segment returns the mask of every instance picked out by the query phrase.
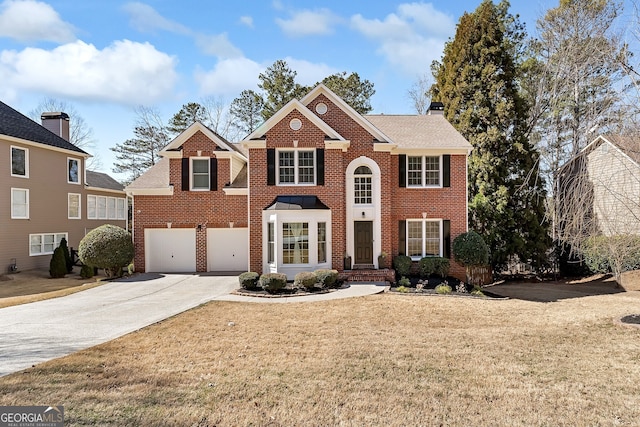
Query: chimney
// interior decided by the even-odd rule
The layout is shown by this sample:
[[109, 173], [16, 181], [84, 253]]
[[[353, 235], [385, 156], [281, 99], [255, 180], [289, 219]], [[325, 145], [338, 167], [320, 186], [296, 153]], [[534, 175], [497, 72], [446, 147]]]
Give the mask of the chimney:
[[41, 114], [42, 126], [59, 136], [69, 142], [70, 132], [69, 117], [66, 113], [62, 112], [45, 112]]
[[428, 115], [444, 115], [444, 104], [441, 102], [431, 102], [428, 113]]

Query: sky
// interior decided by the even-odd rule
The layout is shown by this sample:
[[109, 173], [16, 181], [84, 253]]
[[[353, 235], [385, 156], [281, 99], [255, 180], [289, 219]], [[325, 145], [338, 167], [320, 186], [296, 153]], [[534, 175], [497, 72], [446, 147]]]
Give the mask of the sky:
[[[322, 2], [282, 0], [197, 1], [193, 0], [104, 1], [90, 0], [0, 0], [0, 100], [28, 116], [44, 98], [50, 97], [71, 104], [93, 131], [95, 146], [90, 153], [99, 156], [102, 166], [98, 169], [120, 179], [124, 178], [111, 171], [115, 158], [109, 148], [130, 138], [136, 118], [135, 107], [141, 105], [158, 109], [166, 121], [185, 104], [213, 97], [228, 104], [245, 89], [258, 90], [258, 75], [280, 58], [286, 60], [300, 84], [311, 85], [336, 72], [354, 72], [373, 83], [376, 91], [371, 101], [374, 113], [397, 114], [414, 114], [407, 92], [417, 79], [429, 72], [431, 62], [441, 58], [445, 42], [454, 36], [456, 24], [465, 11], [474, 11], [482, 0], [452, 0], [436, 2], [410, 2], [378, 0], [326, 0]], [[512, 0], [510, 12], [518, 15], [530, 34], [535, 31], [535, 22], [548, 8], [557, 6], [558, 0]]]

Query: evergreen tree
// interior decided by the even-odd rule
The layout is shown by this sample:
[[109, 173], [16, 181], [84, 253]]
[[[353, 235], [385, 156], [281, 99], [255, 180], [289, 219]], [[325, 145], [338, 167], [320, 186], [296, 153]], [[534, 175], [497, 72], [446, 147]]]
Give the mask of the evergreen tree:
[[497, 5], [488, 0], [484, 0], [473, 13], [465, 13], [459, 21], [454, 39], [447, 42], [441, 63], [434, 63], [432, 69], [435, 81], [432, 91], [433, 99], [444, 103], [446, 117], [474, 147], [469, 159], [470, 227], [481, 233], [491, 250], [491, 263], [496, 268], [502, 268], [514, 254], [521, 260], [541, 264], [550, 243], [544, 216], [545, 189], [538, 170], [538, 153], [529, 142], [527, 134], [528, 105], [519, 92], [519, 82], [525, 33], [517, 18], [508, 13], [509, 3], [504, 0]]
[[176, 135], [181, 133], [185, 130], [192, 124], [198, 121], [205, 124], [208, 120], [208, 114], [204, 106], [195, 102], [190, 102], [183, 105], [181, 109], [170, 119], [167, 129], [170, 133]]
[[295, 77], [297, 73], [289, 68], [288, 64], [283, 60], [278, 60], [264, 71], [264, 73], [260, 73], [258, 87], [265, 92], [264, 105], [262, 111], [262, 115], [264, 120], [268, 119], [290, 101], [295, 98], [299, 99], [305, 95], [309, 89], [295, 82]]
[[261, 95], [251, 90], [245, 90], [241, 92], [240, 96], [232, 101], [230, 108], [230, 114], [234, 117], [236, 126], [247, 135], [252, 133], [259, 125], [263, 120], [262, 115], [262, 111], [264, 107], [264, 101]]
[[323, 79], [322, 83], [348, 104], [356, 111], [361, 114], [368, 114], [372, 109], [370, 102], [370, 98], [375, 92], [373, 83], [368, 80], [361, 81], [359, 75], [354, 72], [347, 76], [347, 73], [343, 71], [329, 76]]

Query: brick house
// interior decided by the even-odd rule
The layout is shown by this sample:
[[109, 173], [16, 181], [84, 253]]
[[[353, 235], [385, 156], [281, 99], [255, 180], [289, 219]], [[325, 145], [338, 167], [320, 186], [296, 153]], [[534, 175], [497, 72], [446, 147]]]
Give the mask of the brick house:
[[[416, 261], [425, 256], [450, 256], [450, 240], [467, 230], [467, 158], [472, 146], [444, 119], [441, 106], [436, 106], [429, 115], [360, 115], [321, 83], [301, 100], [292, 100], [240, 143], [229, 143], [200, 123], [195, 123], [160, 152], [162, 160], [125, 189], [133, 199], [133, 226], [136, 251], [136, 269], [140, 271], [232, 271], [281, 272], [292, 278], [297, 272], [328, 268], [343, 271], [347, 255], [353, 267], [374, 270], [380, 268], [378, 256], [408, 254]], [[452, 262], [451, 274], [464, 279], [464, 268]]]

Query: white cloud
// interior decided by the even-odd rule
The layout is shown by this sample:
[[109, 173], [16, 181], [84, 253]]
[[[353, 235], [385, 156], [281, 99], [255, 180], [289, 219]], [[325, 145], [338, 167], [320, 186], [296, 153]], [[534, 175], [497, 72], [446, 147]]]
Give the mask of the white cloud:
[[45, 3], [31, 0], [17, 1], [19, 0], [6, 0], [0, 4], [0, 37], [7, 37], [22, 41], [50, 41], [60, 43], [69, 42], [75, 40], [74, 27], [70, 24], [63, 21], [55, 10], [49, 5]]
[[195, 79], [200, 88], [201, 95], [236, 96], [243, 90], [248, 89], [252, 89], [257, 90], [258, 75], [264, 71], [265, 67], [247, 58], [243, 58], [225, 59], [218, 62], [213, 69], [209, 71], [197, 70], [195, 74]]
[[129, 14], [131, 26], [141, 32], [153, 32], [156, 30], [161, 30], [181, 34], [191, 34], [191, 30], [182, 24], [169, 20], [158, 13], [155, 9], [148, 5], [138, 2], [132, 2], [124, 5], [123, 9]]
[[323, 63], [317, 64], [304, 60], [300, 60], [289, 57], [285, 58], [285, 59], [290, 69], [297, 72], [296, 78], [296, 82], [302, 85], [309, 86], [321, 81], [326, 77], [340, 71]]
[[148, 104], [171, 96], [177, 77], [175, 70], [176, 62], [175, 58], [157, 50], [150, 44], [124, 40], [116, 41], [102, 50], [98, 50], [94, 45], [79, 41], [60, 46], [50, 51], [36, 48], [27, 48], [21, 51], [0, 51], [0, 80], [4, 85], [20, 91], [31, 91], [76, 99], [95, 101], [111, 101], [127, 105]]
[[397, 13], [389, 14], [384, 20], [374, 19], [367, 19], [359, 14], [352, 16], [351, 21], [352, 28], [369, 38], [379, 43], [377, 52], [386, 58], [390, 64], [410, 75], [420, 75], [429, 70], [432, 61], [440, 58], [445, 42], [455, 31], [455, 22], [452, 17], [438, 11], [429, 3], [406, 3], [398, 6]]
[[253, 19], [251, 16], [241, 16], [239, 22], [240, 20], [240, 23], [250, 28], [254, 28], [254, 24]]
[[241, 57], [242, 55], [242, 51], [236, 47], [229, 41], [226, 32], [218, 35], [206, 35], [202, 34], [196, 35], [196, 41], [203, 53], [215, 56], [223, 59]]
[[291, 19], [286, 19], [276, 18], [276, 22], [284, 33], [292, 37], [298, 37], [312, 35], [327, 35], [333, 33], [333, 27], [340, 19], [328, 9], [313, 10], [315, 11], [307, 10], [299, 11], [291, 13]]

